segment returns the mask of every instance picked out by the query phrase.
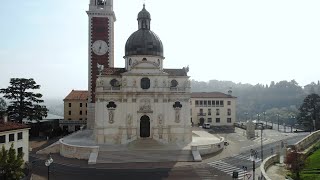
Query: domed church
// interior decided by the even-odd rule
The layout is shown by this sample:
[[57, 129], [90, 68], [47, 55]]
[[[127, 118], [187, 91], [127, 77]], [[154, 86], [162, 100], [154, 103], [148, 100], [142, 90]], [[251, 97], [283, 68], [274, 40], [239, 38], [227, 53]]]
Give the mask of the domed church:
[[[164, 46], [160, 39], [151, 29], [151, 16], [144, 5], [137, 18], [138, 24], [138, 30], [133, 33], [128, 39], [125, 46], [125, 68], [117, 68], [113, 67], [114, 41], [113, 33], [115, 17], [113, 10], [113, 0], [107, 0], [102, 1], [91, 0], [90, 9], [88, 12], [91, 29], [89, 40], [89, 66], [89, 92], [88, 117], [88, 127], [93, 129], [95, 141], [99, 144], [127, 144], [133, 141], [142, 141], [146, 139], [151, 139], [164, 144], [187, 144], [191, 142], [192, 138], [190, 115], [190, 84], [187, 67], [182, 67], [179, 69], [165, 69], [164, 66], [165, 59], [164, 54]], [[104, 28], [106, 32], [101, 32]]]

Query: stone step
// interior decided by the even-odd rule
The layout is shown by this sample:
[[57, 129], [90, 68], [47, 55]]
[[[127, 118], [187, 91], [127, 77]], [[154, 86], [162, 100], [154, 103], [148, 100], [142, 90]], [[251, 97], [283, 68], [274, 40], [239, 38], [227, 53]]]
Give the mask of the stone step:
[[97, 159], [97, 163], [118, 163], [139, 162], [162, 162], [189, 161], [193, 161], [193, 157], [191, 152], [190, 150], [186, 151], [170, 150], [163, 151], [159, 150], [149, 150], [145, 151], [139, 150], [135, 150], [131, 151], [99, 151], [99, 154]]

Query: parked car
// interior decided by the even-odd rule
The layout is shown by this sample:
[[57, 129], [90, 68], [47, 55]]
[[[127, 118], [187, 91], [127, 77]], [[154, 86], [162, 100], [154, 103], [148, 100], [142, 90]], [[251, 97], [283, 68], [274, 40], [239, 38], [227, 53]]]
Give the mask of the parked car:
[[211, 128], [211, 124], [209, 123], [204, 123], [202, 127], [206, 129], [210, 129]]

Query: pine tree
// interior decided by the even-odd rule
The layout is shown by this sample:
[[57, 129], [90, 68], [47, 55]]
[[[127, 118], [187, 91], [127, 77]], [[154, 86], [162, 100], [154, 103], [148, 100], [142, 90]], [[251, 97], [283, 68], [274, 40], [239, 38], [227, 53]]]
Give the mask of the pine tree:
[[32, 91], [40, 88], [40, 85], [37, 85], [35, 81], [31, 78], [32, 79], [16, 78], [12, 78], [10, 81], [10, 86], [4, 89], [0, 89], [0, 93], [4, 93], [4, 98], [11, 100], [10, 104], [8, 107], [8, 113], [11, 119], [18, 121], [20, 123], [22, 123], [22, 119], [26, 118], [30, 120], [41, 120], [42, 118], [47, 116], [48, 109], [44, 106], [39, 103], [43, 103], [42, 96], [43, 95], [39, 93], [35, 93]]
[[1, 98], [0, 99], [0, 120], [1, 118], [4, 114], [6, 112], [7, 108], [6, 102]]
[[11, 180], [18, 180], [22, 178], [24, 176], [22, 166], [24, 162], [23, 157], [23, 153], [20, 153], [16, 154], [16, 149], [15, 151], [14, 147], [12, 143], [11, 146], [9, 150], [6, 150], [3, 145], [2, 148], [2, 150], [0, 152], [0, 169], [4, 170], [3, 171], [3, 175], [4, 179]]
[[320, 96], [317, 94], [310, 94], [305, 98], [303, 103], [300, 107], [299, 109], [298, 122], [303, 125], [310, 130], [312, 130], [314, 126], [313, 121], [315, 121], [315, 127], [316, 129], [320, 129]]

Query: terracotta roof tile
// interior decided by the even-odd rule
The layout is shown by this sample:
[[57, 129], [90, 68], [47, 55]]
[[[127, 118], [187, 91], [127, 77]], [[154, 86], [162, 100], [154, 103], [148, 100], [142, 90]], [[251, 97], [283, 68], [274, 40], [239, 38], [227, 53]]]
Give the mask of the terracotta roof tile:
[[88, 91], [80, 90], [72, 90], [69, 94], [64, 100], [88, 100], [88, 95], [89, 95]]
[[30, 128], [30, 127], [24, 124], [9, 122], [6, 123], [0, 122], [0, 132], [15, 130], [22, 129]]
[[230, 95], [219, 92], [194, 92], [192, 93], [191, 94], [191, 98], [237, 98], [237, 97]]

